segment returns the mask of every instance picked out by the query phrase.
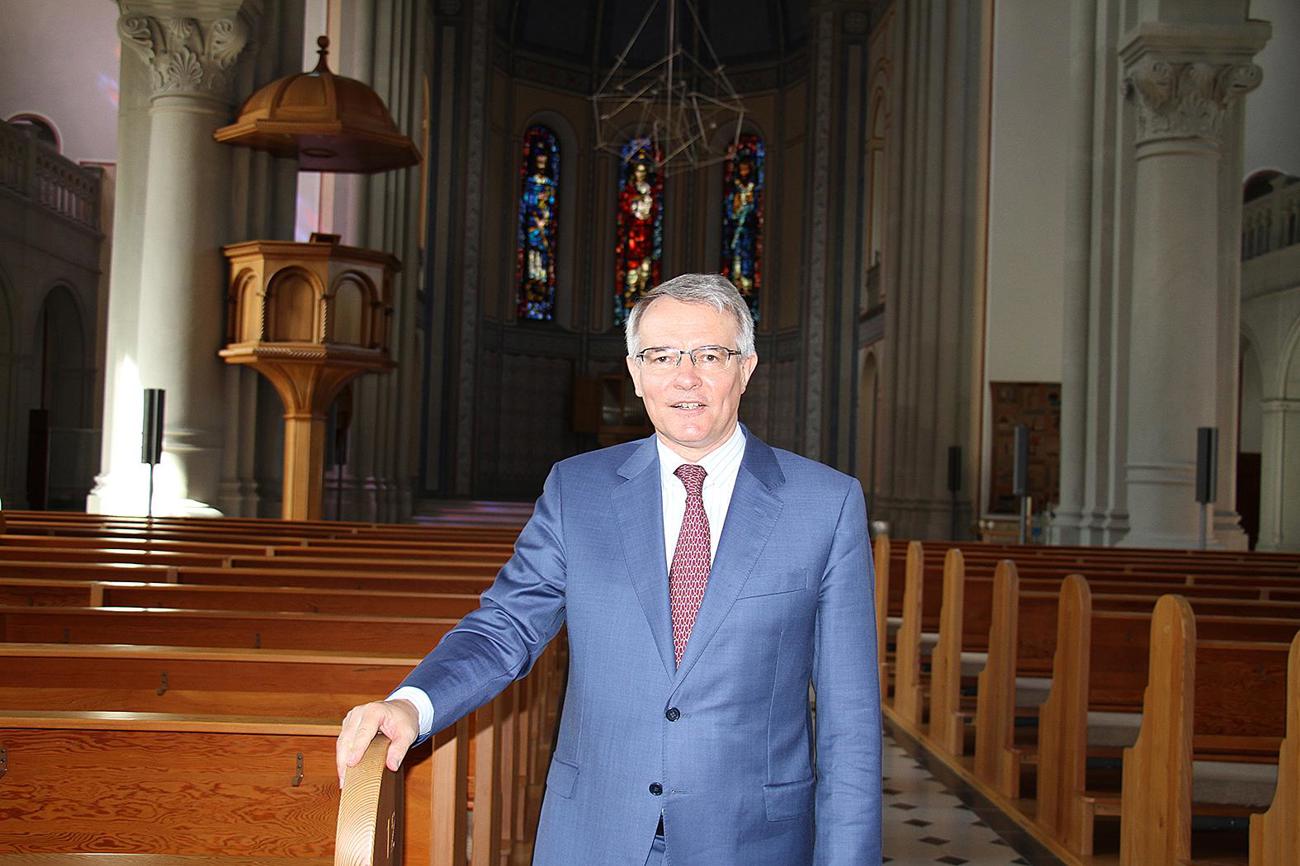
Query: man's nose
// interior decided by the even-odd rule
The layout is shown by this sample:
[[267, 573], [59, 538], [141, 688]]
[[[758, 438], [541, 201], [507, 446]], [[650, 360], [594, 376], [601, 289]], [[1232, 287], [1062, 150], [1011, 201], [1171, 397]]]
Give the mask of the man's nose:
[[694, 388], [702, 381], [694, 363], [689, 356], [684, 356], [676, 369], [673, 384], [680, 388], [687, 389]]

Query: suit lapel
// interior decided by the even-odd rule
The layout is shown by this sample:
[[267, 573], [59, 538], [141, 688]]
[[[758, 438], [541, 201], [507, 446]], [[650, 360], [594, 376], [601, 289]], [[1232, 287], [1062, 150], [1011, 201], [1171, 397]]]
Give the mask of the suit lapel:
[[[784, 482], [784, 476], [770, 447], [746, 430], [746, 447], [704, 597], [681, 663], [676, 672], [674, 689], [689, 672], [731, 609], [772, 533], [783, 505], [773, 491]], [[668, 659], [672, 660], [670, 645]]]
[[672, 644], [672, 629], [668, 598], [668, 576], [665, 555], [661, 486], [657, 446], [653, 435], [642, 443], [619, 469], [619, 474], [628, 479], [612, 491], [612, 505], [619, 527], [629, 577], [640, 602], [666, 671], [670, 677], [674, 675], [675, 663]]

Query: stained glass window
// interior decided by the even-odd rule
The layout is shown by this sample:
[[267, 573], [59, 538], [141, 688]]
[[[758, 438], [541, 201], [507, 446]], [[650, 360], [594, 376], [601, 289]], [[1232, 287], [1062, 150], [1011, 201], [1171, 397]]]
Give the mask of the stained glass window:
[[762, 282], [765, 169], [765, 151], [762, 138], [753, 134], [744, 134], [729, 148], [723, 167], [723, 222], [721, 260], [721, 273], [730, 280], [747, 300], [756, 319], [759, 311], [759, 298]]
[[634, 137], [622, 148], [619, 169], [618, 213], [616, 243], [615, 321], [620, 325], [624, 322], [638, 298], [661, 281], [663, 222], [663, 180], [657, 168], [661, 155], [658, 147], [650, 138]]
[[553, 131], [544, 126], [531, 126], [524, 133], [520, 166], [520, 190], [517, 244], [518, 316], [522, 319], [553, 321], [555, 306], [557, 239], [557, 195], [560, 166], [559, 141]]

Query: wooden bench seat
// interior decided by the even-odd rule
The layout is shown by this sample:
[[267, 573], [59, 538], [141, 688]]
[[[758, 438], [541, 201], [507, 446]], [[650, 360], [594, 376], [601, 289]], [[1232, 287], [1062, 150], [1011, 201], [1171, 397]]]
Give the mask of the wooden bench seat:
[[[1192, 814], [1207, 809], [1214, 814], [1260, 812], [1273, 801], [1280, 767], [1262, 765], [1252, 757], [1276, 758], [1286, 729], [1286, 708], [1288, 704], [1288, 656], [1300, 651], [1300, 634], [1288, 644], [1206, 640], [1198, 636], [1200, 620], [1181, 596], [1166, 596], [1158, 605], [1151, 624], [1148, 684], [1144, 693], [1142, 730], [1135, 745], [1125, 751], [1121, 811], [1121, 866], [1159, 862], [1180, 863], [1190, 860], [1192, 848]], [[1284, 769], [1300, 774], [1300, 765]], [[1207, 753], [1214, 760], [1195, 760]], [[1239, 753], [1245, 760], [1232, 760]]]

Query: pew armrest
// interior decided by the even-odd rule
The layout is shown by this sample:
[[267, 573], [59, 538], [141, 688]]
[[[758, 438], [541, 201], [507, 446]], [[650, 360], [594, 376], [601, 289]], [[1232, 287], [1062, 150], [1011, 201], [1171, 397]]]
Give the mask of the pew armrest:
[[389, 866], [400, 861], [402, 825], [402, 771], [392, 772], [384, 765], [389, 739], [379, 733], [372, 741], [360, 762], [346, 772], [340, 802], [335, 840], [335, 866]]

